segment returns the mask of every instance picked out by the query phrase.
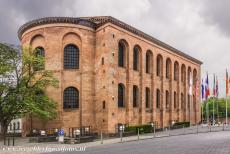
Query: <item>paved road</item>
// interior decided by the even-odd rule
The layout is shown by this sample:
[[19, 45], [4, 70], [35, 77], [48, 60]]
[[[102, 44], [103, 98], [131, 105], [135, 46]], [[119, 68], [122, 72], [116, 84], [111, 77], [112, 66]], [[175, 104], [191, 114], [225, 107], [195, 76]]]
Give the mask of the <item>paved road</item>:
[[[184, 135], [161, 138], [149, 139], [144, 140], [113, 144], [98, 146], [86, 148], [86, 152], [67, 152], [70, 154], [74, 153], [95, 154], [140, 154], [138, 153], [146, 154], [144, 153], [153, 154], [230, 154], [230, 131], [223, 131], [225, 132], [220, 132], [204, 133], [196, 135], [197, 134]], [[57, 154], [57, 152], [54, 153]]]

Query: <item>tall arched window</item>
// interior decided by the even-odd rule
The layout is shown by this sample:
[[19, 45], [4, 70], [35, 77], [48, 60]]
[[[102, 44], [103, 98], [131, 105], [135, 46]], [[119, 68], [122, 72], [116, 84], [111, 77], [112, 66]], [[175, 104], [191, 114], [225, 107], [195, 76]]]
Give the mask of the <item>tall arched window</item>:
[[197, 80], [197, 72], [195, 68], [193, 71], [193, 84], [195, 87]]
[[169, 79], [171, 78], [171, 60], [168, 58], [167, 57], [166, 64], [166, 78]]
[[170, 97], [169, 92], [170, 91], [166, 90], [166, 96], [165, 94], [166, 100], [166, 108], [168, 109], [170, 106]]
[[191, 67], [188, 67], [187, 79], [189, 79], [187, 81], [189, 86], [190, 82], [191, 72]]
[[79, 93], [78, 89], [77, 89], [74, 87], [69, 87], [64, 90], [63, 99], [63, 108], [66, 109], [75, 108], [79, 108]]
[[79, 69], [79, 48], [76, 46], [72, 44], [68, 44], [70, 45], [65, 46], [64, 51], [64, 69]]
[[[39, 46], [40, 47], [36, 47], [35, 50], [35, 56], [37, 57], [41, 57], [45, 58], [45, 52], [44, 48]], [[34, 69], [36, 70], [34, 71], [44, 70], [45, 68], [45, 63], [36, 63]]]
[[156, 94], [156, 108], [160, 108], [160, 91], [161, 90], [157, 89]]
[[177, 81], [179, 80], [179, 65], [177, 61], [174, 63], [174, 80]]
[[157, 76], [162, 76], [162, 69], [163, 63], [163, 59], [161, 55], [158, 55], [157, 58]]
[[125, 67], [125, 46], [124, 42], [120, 41], [119, 40], [118, 49], [119, 49], [118, 56], [118, 66], [121, 67]]
[[182, 83], [185, 83], [186, 77], [186, 69], [184, 64], [182, 64], [181, 69], [181, 79]]
[[181, 109], [184, 109], [185, 105], [184, 107], [184, 96], [182, 92], [181, 95]]
[[152, 55], [151, 51], [148, 50], [146, 53], [146, 73], [152, 73], [152, 66], [151, 68], [152, 64]]
[[174, 90], [174, 109], [177, 108], [177, 94]]
[[146, 108], [149, 108], [150, 106], [150, 89], [147, 87], [146, 86], [145, 93], [145, 100]]
[[121, 83], [119, 84], [118, 85], [118, 107], [124, 107], [125, 105], [125, 86]]
[[133, 87], [133, 107], [137, 107], [139, 103], [138, 104], [139, 100], [139, 91], [137, 86], [135, 84]]
[[140, 67], [139, 64], [140, 66], [140, 60], [139, 55], [140, 57], [140, 51], [138, 50], [140, 50], [138, 46], [136, 45], [133, 49], [133, 70], [134, 70], [138, 71]]

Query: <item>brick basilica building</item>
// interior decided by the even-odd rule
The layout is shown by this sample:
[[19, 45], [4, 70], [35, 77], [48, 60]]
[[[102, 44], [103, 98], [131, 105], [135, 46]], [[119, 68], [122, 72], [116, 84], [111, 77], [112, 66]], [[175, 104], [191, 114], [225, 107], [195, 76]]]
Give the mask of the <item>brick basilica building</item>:
[[[51, 121], [42, 121], [33, 117], [33, 128], [43, 129], [54, 128], [63, 128], [67, 133], [69, 128], [76, 127], [90, 126], [94, 132], [115, 133], [119, 124], [134, 125], [146, 124], [154, 122], [158, 128], [166, 127], [174, 121], [190, 121], [194, 124], [200, 122], [200, 88], [198, 88], [198, 96], [189, 96], [189, 82], [191, 74], [193, 78], [193, 94], [197, 81], [200, 86], [200, 67], [202, 62], [164, 43], [121, 21], [109, 16], [101, 16], [97, 17], [83, 17], [79, 18], [59, 17], [49, 17], [30, 21], [19, 28], [18, 35], [22, 45], [40, 49], [42, 55], [45, 56], [45, 69], [54, 71], [54, 75], [59, 81], [59, 88], [47, 88], [46, 93], [57, 102], [58, 115], [56, 119]], [[26, 135], [30, 130], [30, 120], [27, 118], [23, 118], [23, 131]]]

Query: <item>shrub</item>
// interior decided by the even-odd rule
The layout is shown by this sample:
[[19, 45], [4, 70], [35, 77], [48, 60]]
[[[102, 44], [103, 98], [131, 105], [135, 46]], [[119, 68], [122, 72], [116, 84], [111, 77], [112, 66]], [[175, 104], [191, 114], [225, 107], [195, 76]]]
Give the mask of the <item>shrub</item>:
[[151, 125], [150, 124], [147, 124], [143, 125], [129, 126], [125, 127], [125, 132], [136, 132], [137, 134], [138, 130], [139, 128], [139, 133], [148, 133], [152, 132], [152, 128], [153, 129]]
[[174, 127], [179, 126], [183, 127], [184, 126], [185, 127], [189, 127], [190, 126], [190, 122], [177, 122], [172, 126], [176, 126]]

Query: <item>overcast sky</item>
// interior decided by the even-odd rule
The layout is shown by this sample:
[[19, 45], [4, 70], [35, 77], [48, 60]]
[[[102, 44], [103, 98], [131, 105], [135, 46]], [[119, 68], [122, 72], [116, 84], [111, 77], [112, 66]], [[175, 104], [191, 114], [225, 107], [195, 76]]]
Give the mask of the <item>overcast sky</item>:
[[224, 85], [225, 87], [225, 70], [227, 67], [230, 71], [230, 0], [217, 0], [213, 1], [207, 0], [129, 0], [0, 0], [0, 42], [19, 44], [17, 33], [18, 28], [24, 23], [37, 18], [51, 16], [69, 16], [73, 17], [86, 16], [112, 16], [129, 24], [174, 47], [202, 61], [203, 61], [202, 70], [202, 78], [204, 78], [207, 71], [208, 71], [210, 80], [210, 87], [212, 87], [213, 79], [213, 74], [216, 73], [220, 83], [220, 95], [224, 97], [225, 93]]

